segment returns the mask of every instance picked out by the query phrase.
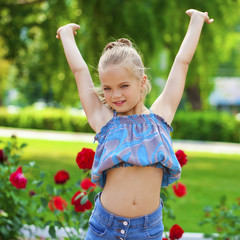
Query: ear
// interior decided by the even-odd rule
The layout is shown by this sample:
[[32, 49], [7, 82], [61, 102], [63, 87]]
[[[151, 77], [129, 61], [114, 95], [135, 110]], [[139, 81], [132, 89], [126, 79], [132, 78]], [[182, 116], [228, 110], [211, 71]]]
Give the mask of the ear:
[[141, 80], [141, 87], [144, 88], [146, 87], [147, 77], [148, 76], [144, 75], [143, 76]]

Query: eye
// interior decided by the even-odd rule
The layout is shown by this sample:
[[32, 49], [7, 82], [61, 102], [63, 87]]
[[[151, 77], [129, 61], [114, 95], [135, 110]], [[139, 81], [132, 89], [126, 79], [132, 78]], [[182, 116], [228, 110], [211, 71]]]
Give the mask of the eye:
[[110, 90], [110, 88], [108, 87], [104, 87], [103, 90], [106, 91]]
[[126, 88], [130, 85], [125, 84], [120, 87], [122, 88]]

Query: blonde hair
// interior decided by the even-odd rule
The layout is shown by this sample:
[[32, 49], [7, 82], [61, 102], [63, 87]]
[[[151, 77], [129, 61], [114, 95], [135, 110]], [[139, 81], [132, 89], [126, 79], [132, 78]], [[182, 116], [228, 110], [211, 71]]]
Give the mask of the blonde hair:
[[[124, 67], [132, 73], [137, 79], [141, 80], [142, 78], [145, 74], [145, 68], [142, 61], [140, 54], [137, 52], [136, 48], [134, 48], [130, 40], [129, 40], [125, 38], [121, 38], [113, 42], [108, 43], [104, 49], [101, 57], [100, 58], [98, 66], [98, 72], [104, 71], [107, 67], [111, 65], [115, 65]], [[151, 89], [151, 84], [147, 77], [146, 82], [145, 89], [143, 94], [143, 98], [145, 98], [148, 93], [149, 93]], [[102, 92], [99, 93], [100, 98], [104, 101], [104, 97]]]

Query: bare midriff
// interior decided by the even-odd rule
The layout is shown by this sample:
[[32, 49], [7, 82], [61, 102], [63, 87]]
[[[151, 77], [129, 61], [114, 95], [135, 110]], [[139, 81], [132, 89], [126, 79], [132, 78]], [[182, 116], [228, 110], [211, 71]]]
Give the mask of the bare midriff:
[[107, 180], [105, 186], [101, 195], [101, 202], [104, 208], [110, 212], [117, 215], [130, 218], [137, 217], [152, 213], [159, 207], [160, 201], [160, 192], [163, 174], [162, 169], [154, 167], [140, 167], [135, 166], [131, 167], [121, 167], [112, 169], [108, 171], [107, 176]]

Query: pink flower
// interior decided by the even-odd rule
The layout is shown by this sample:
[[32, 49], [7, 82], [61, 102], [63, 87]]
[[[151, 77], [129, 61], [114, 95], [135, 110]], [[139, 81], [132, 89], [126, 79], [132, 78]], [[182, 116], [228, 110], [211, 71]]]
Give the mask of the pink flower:
[[91, 187], [94, 188], [97, 186], [93, 183], [91, 181], [89, 178], [87, 178], [83, 180], [82, 181], [80, 185], [82, 189], [87, 190]]
[[174, 192], [177, 197], [182, 197], [186, 195], [187, 193], [187, 189], [185, 185], [181, 183], [178, 182], [177, 184], [173, 184], [172, 187]]
[[13, 186], [14, 186], [19, 189], [25, 189], [27, 182], [27, 180], [22, 173], [22, 167], [20, 166], [15, 172], [10, 175], [10, 179], [9, 179]]
[[179, 150], [175, 153], [175, 154], [178, 160], [181, 167], [186, 164], [187, 164], [188, 159], [187, 161], [187, 155], [183, 152], [185, 151]]
[[54, 177], [54, 179], [56, 184], [62, 184], [66, 183], [67, 180], [69, 180], [69, 173], [67, 171], [63, 170], [59, 171], [58, 171]]

